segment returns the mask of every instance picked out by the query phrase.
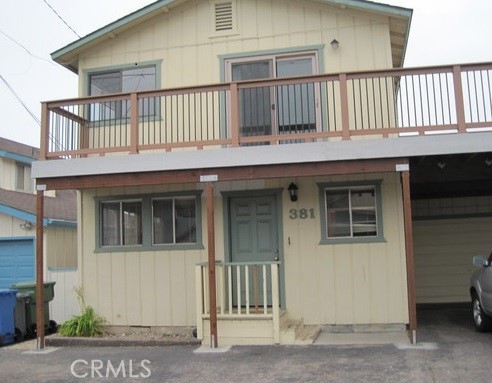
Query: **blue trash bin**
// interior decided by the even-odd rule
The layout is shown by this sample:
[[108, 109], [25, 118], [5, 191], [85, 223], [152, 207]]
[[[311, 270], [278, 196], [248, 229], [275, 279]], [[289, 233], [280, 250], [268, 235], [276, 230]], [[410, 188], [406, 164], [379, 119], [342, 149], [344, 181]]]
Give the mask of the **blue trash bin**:
[[0, 289], [0, 346], [14, 343], [15, 337], [14, 310], [15, 310], [17, 290], [7, 289]]

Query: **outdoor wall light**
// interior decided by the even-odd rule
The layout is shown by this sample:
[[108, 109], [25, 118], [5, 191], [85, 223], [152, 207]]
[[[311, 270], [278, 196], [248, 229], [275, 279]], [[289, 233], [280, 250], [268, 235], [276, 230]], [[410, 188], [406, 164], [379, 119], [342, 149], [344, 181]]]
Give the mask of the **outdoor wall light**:
[[338, 48], [340, 43], [339, 42], [338, 40], [334, 39], [333, 39], [330, 44], [333, 49], [337, 49]]
[[26, 230], [24, 231], [28, 231], [32, 230], [33, 226], [31, 222], [27, 221], [23, 223], [22, 223], [19, 225], [21, 229]]
[[291, 203], [292, 202], [294, 202], [298, 200], [298, 188], [296, 184], [292, 183], [290, 183], [288, 187], [288, 189]]

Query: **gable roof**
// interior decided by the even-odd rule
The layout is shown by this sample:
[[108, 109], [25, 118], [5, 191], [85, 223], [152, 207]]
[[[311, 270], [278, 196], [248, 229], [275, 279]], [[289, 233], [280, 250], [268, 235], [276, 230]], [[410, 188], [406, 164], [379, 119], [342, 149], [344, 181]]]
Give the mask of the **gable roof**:
[[[57, 197], [44, 197], [44, 217], [45, 215], [44, 225], [48, 226], [52, 224], [62, 224], [74, 226], [77, 220], [77, 213], [76, 192], [71, 190], [59, 192]], [[0, 213], [6, 214], [24, 220], [34, 223], [36, 220], [36, 194], [8, 190], [0, 188]]]
[[39, 155], [39, 149], [17, 142], [0, 137], [0, 157], [10, 158], [17, 161], [26, 163], [30, 163], [38, 159]]
[[[85, 50], [96, 45], [113, 38], [139, 24], [161, 13], [169, 13], [171, 9], [189, 0], [158, 0], [91, 33], [56, 51], [51, 54], [52, 59], [61, 65], [78, 74], [78, 55]], [[399, 67], [403, 66], [404, 59], [412, 15], [411, 9], [380, 3], [364, 0], [314, 0], [322, 3], [329, 4], [352, 9], [386, 14], [391, 18], [390, 23], [390, 35], [394, 66]]]

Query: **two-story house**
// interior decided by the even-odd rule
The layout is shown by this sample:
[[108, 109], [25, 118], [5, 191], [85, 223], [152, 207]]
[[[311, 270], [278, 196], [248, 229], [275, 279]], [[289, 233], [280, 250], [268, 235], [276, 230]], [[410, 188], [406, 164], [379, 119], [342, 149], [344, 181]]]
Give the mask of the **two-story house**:
[[[31, 175], [31, 165], [39, 156], [39, 149], [0, 137], [0, 288], [10, 288], [13, 284], [35, 280], [35, 258], [36, 236], [35, 230], [36, 216], [36, 197], [34, 185]], [[62, 321], [77, 312], [78, 305], [72, 287], [77, 285], [77, 266], [76, 193], [61, 191], [46, 197], [46, 206], [43, 224], [44, 228], [44, 273], [47, 280], [55, 280], [55, 299], [50, 305], [53, 318], [57, 321]]]
[[[468, 288], [462, 285], [443, 298], [441, 292], [467, 277], [468, 239], [461, 234], [461, 222], [466, 220], [468, 232], [479, 232], [484, 222], [491, 227], [491, 64], [475, 64], [409, 69], [403, 67], [412, 14], [410, 9], [361, 0], [159, 0], [54, 52], [51, 58], [79, 76], [79, 98], [43, 103], [40, 160], [32, 168], [38, 183], [48, 190], [78, 189], [79, 275], [86, 301], [113, 326], [197, 326], [198, 338], [222, 344], [312, 342], [321, 329], [380, 325], [407, 327], [414, 340], [417, 326], [416, 302], [466, 301]], [[426, 234], [446, 220], [449, 232]], [[479, 250], [487, 243], [483, 231], [474, 238]], [[459, 237], [465, 242], [459, 249], [448, 240]], [[419, 220], [412, 221], [412, 202]]]

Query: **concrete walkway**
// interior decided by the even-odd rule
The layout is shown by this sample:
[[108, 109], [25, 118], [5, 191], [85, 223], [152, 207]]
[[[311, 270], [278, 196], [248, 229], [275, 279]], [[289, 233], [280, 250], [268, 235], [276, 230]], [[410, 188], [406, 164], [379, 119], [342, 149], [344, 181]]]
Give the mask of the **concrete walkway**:
[[409, 340], [406, 332], [400, 332], [371, 332], [363, 333], [365, 332], [349, 333], [339, 333], [321, 332], [315, 340], [314, 344], [319, 345], [364, 345], [405, 344], [409, 344]]

